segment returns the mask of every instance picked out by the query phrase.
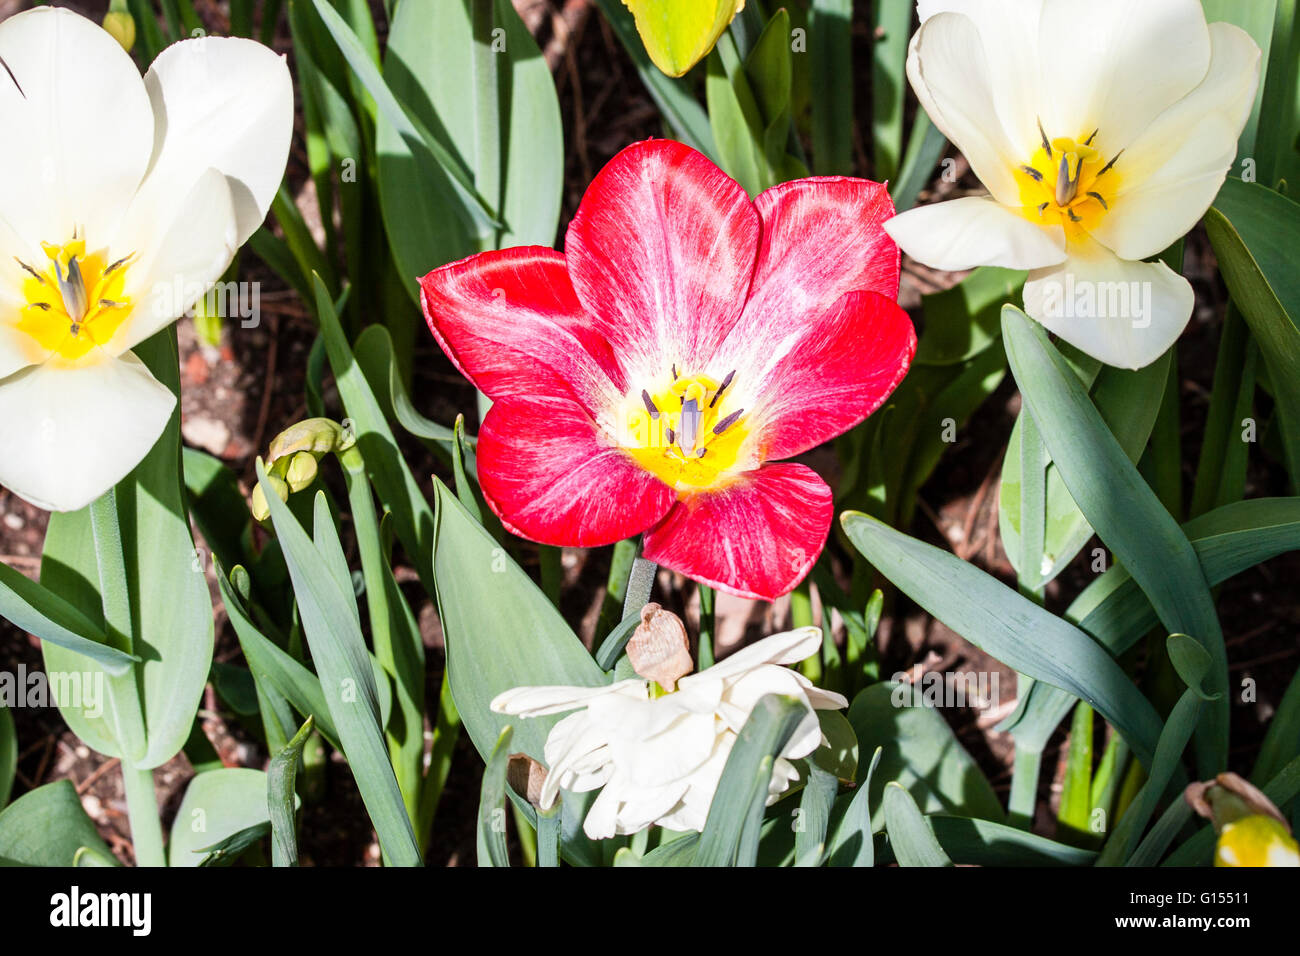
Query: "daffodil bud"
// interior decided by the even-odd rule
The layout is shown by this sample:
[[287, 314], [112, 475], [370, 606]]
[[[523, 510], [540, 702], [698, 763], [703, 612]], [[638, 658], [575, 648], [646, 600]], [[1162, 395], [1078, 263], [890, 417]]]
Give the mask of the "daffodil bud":
[[634, 670], [639, 676], [657, 682], [664, 690], [673, 691], [679, 679], [694, 670], [686, 631], [681, 619], [654, 602], [644, 606], [641, 613], [641, 622], [628, 642], [626, 650]]
[[535, 807], [540, 808], [542, 789], [545, 783], [547, 771], [538, 761], [523, 752], [510, 755], [507, 767], [507, 781], [511, 788]]
[[[263, 485], [259, 482], [254, 488], [251, 497], [250, 506], [254, 518], [259, 521], [266, 521], [270, 515], [270, 509], [263, 489]], [[268, 473], [265, 480], [275, 491], [281, 502], [287, 502], [290, 490], [289, 486], [285, 480], [273, 474]]]
[[1184, 796], [1189, 805], [1200, 815], [1212, 821], [1219, 835], [1215, 855], [1215, 866], [1235, 867], [1300, 866], [1300, 850], [1284, 817], [1274, 803], [1259, 789], [1235, 773], [1220, 773], [1213, 781], [1193, 783], [1186, 788]]
[[291, 492], [298, 492], [310, 486], [317, 476], [318, 470], [317, 458], [311, 452], [303, 451], [294, 454], [288, 459], [284, 471], [284, 479]]
[[269, 447], [269, 461], [275, 462], [284, 457], [299, 452], [310, 452], [317, 456], [329, 453], [339, 453], [352, 447], [355, 443], [355, 436], [336, 421], [324, 418], [312, 418], [294, 424], [273, 439]]
[[111, 35], [128, 54], [132, 49], [135, 41], [136, 29], [133, 17], [126, 9], [110, 9], [106, 14], [102, 23], [103, 29]]

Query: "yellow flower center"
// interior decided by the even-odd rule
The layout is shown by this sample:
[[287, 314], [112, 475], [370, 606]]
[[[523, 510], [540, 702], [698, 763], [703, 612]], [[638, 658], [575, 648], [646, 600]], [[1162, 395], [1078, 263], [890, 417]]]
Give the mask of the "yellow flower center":
[[671, 381], [664, 387], [629, 395], [619, 412], [623, 430], [620, 444], [639, 464], [671, 487], [687, 492], [722, 485], [740, 469], [742, 449], [748, 432], [742, 408], [732, 408], [727, 398], [735, 373], [730, 373], [721, 383], [705, 375], [680, 376], [674, 366]]
[[1062, 225], [1068, 238], [1079, 238], [1093, 230], [1110, 209], [1121, 182], [1115, 166], [1119, 155], [1107, 160], [1104, 153], [1096, 147], [1097, 130], [1081, 142], [1065, 137], [1049, 140], [1040, 123], [1042, 144], [1029, 161], [1015, 170], [1024, 215], [1032, 221], [1048, 226]]
[[42, 243], [48, 262], [42, 270], [18, 259], [25, 274], [22, 291], [26, 301], [16, 328], [31, 336], [44, 350], [72, 361], [80, 360], [95, 347], [105, 345], [129, 315], [132, 303], [124, 294], [127, 270], [133, 255], [109, 262], [104, 252], [86, 253], [86, 239], [77, 237], [74, 230], [74, 239], [61, 245]]

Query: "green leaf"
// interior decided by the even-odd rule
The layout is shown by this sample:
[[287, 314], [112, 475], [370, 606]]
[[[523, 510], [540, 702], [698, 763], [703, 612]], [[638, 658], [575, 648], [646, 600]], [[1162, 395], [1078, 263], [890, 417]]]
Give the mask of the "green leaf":
[[99, 836], [94, 824], [87, 815], [71, 782], [65, 779], [44, 785], [21, 796], [0, 812], [0, 858], [19, 865], [49, 867], [67, 867], [73, 864], [79, 849], [86, 847], [112, 860], [112, 855]]
[[1088, 835], [1092, 804], [1091, 797], [1094, 711], [1087, 704], [1080, 702], [1075, 705], [1074, 715], [1070, 732], [1068, 758], [1062, 788], [1058, 819], [1061, 825], [1079, 835]]
[[1088, 702], [1113, 726], [1123, 734], [1144, 763], [1151, 759], [1159, 735], [1160, 719], [1149, 701], [1140, 693], [1116, 661], [1081, 630], [1055, 616], [978, 569], [948, 553], [915, 540], [867, 516], [850, 512], [840, 519], [849, 538], [869, 562], [933, 616], [1000, 661], [1019, 672], [1062, 689]]
[[886, 783], [898, 783], [906, 788], [925, 812], [950, 812], [996, 820], [1004, 819], [1002, 807], [982, 771], [962, 746], [938, 710], [913, 699], [913, 686], [883, 682], [871, 685], [857, 695], [847, 714], [862, 750], [881, 753], [879, 770], [868, 777], [871, 783], [870, 805], [876, 807], [870, 830], [878, 830], [883, 823], [883, 794]]
[[295, 782], [298, 766], [306, 742], [313, 729], [313, 718], [309, 716], [286, 746], [273, 755], [267, 770], [267, 793], [268, 817], [272, 830], [272, 847], [273, 865], [279, 867], [296, 867], [298, 863], [295, 817], [298, 802], [295, 792]]
[[[420, 853], [386, 749], [373, 663], [361, 633], [350, 578], [346, 586], [331, 573], [327, 560], [267, 483], [260, 459], [257, 465], [259, 481], [263, 482], [276, 534], [284, 550], [300, 612], [303, 629], [317, 669], [330, 716], [337, 727], [346, 756], [388, 862], [400, 866], [420, 865]], [[315, 501], [315, 531], [318, 540], [334, 530], [323, 492]]]
[[[944, 851], [955, 864], [996, 867], [1015, 866], [1089, 866], [1096, 858], [1096, 852], [1062, 844], [1011, 826], [984, 820], [933, 814], [925, 818]], [[886, 845], [880, 853], [883, 862], [889, 862], [893, 856], [892, 848]]]
[[[554, 245], [562, 197], [564, 160], [560, 109], [550, 72], [532, 37], [508, 0], [495, 0], [495, 15], [502, 45], [487, 50], [501, 83], [500, 106], [489, 106], [491, 118], [499, 117], [503, 155], [485, 157], [496, 168], [472, 170], [489, 211], [499, 209], [500, 231], [475, 223], [472, 229], [461, 219], [447, 214], [465, 201], [455, 181], [425, 153], [413, 148], [409, 131], [386, 112], [381, 115], [376, 136], [380, 197], [386, 229], [400, 274], [414, 300], [417, 290], [414, 278], [484, 248], [530, 245]], [[384, 78], [408, 114], [464, 163], [479, 164], [476, 118], [475, 41], [469, 4], [442, 0], [402, 0], [393, 22], [384, 64]]]
[[260, 770], [224, 767], [197, 775], [190, 781], [172, 826], [168, 848], [168, 864], [173, 867], [193, 867], [202, 865], [209, 852], [231, 837], [251, 827], [269, 824], [267, 801], [267, 775]]
[[429, 419], [416, 410], [402, 381], [390, 332], [384, 326], [372, 325], [363, 330], [353, 346], [354, 355], [374, 395], [386, 416], [397, 421], [407, 431], [420, 438], [437, 443], [434, 447], [445, 452], [454, 442], [453, 430]]
[[507, 773], [511, 749], [512, 727], [506, 726], [502, 731], [487, 761], [481, 784], [477, 826], [477, 856], [479, 866], [509, 867], [508, 851], [506, 846], [505, 803], [507, 788]]
[[[499, 693], [521, 686], [559, 685], [600, 686], [610, 681], [541, 590], [482, 526], [477, 524], [445, 484], [435, 478], [436, 531], [433, 558], [436, 571], [436, 600], [445, 638], [449, 681], [456, 707], [470, 737], [483, 759], [488, 760], [508, 719], [491, 711], [489, 704]], [[562, 845], [568, 857], [587, 864], [599, 861], [599, 853], [581, 831], [581, 820], [586, 804], [582, 795], [570, 795], [562, 802], [564, 817]], [[514, 726], [513, 748], [542, 762], [545, 741], [549, 732], [562, 715], [523, 720]]]
[[1207, 679], [1207, 691], [1225, 695], [1206, 711], [1204, 730], [1198, 734], [1198, 758], [1203, 774], [1210, 775], [1226, 766], [1228, 725], [1227, 663], [1222, 634], [1210, 589], [1194, 551], [1180, 527], [1148, 486], [1104, 422], [1075, 373], [1048, 340], [1047, 333], [1017, 308], [1007, 305], [1002, 314], [1008, 358], [1027, 405], [1072, 497], [1092, 526], [1142, 587], [1168, 632], [1191, 634], [1210, 652], [1214, 667]]
[[821, 865], [826, 847], [826, 837], [830, 814], [838, 788], [837, 776], [822, 769], [813, 761], [808, 766], [808, 777], [801, 795], [795, 842], [795, 865], [801, 867], [815, 867]]
[[898, 213], [906, 211], [914, 206], [920, 192], [930, 181], [934, 168], [947, 148], [948, 142], [944, 134], [936, 128], [923, 108], [918, 107], [900, 173], [896, 181], [891, 184], [890, 193]]
[[4, 807], [8, 802], [16, 771], [18, 751], [18, 744], [15, 725], [12, 714], [6, 706], [0, 705], [0, 808]]
[[719, 165], [753, 197], [776, 183], [777, 178], [763, 150], [763, 119], [731, 37], [726, 35], [707, 59], [706, 91], [710, 121], [719, 156]]
[[914, 7], [909, 3], [876, 3], [872, 4], [872, 140], [874, 148], [874, 166], [872, 178], [880, 182], [889, 182], [895, 179], [901, 160], [903, 145], [904, 104], [908, 85], [905, 69]]
[[907, 790], [897, 783], [891, 783], [886, 786], [883, 797], [885, 824], [896, 859], [900, 866], [933, 867], [953, 866], [952, 861], [943, 850], [926, 820]]
[[874, 865], [874, 846], [872, 818], [871, 785], [875, 772], [884, 752], [883, 746], [878, 746], [857, 784], [857, 788], [838, 824], [833, 838], [826, 853], [827, 865], [834, 867], [870, 867]]
[[806, 706], [792, 696], [766, 695], [758, 701], [740, 732], [729, 754], [709, 811], [692, 866], [753, 866], [757, 857], [759, 836], [775, 760], [807, 716]]
[[1294, 250], [1300, 247], [1300, 205], [1260, 185], [1227, 180], [1204, 221], [1227, 287], [1260, 346], [1274, 391], [1281, 436], [1293, 485], [1300, 491], [1300, 377], [1294, 373], [1300, 366], [1300, 284], [1294, 270]]
[[1269, 725], [1251, 774], [1251, 781], [1257, 785], [1271, 779], [1300, 754], [1300, 671], [1296, 671]]
[[126, 654], [108, 645], [103, 632], [75, 607], [57, 595], [0, 562], [0, 615], [20, 630], [32, 633], [41, 639], [98, 662], [107, 674], [115, 675], [126, 674], [140, 657]]
[[[160, 766], [177, 753], [189, 736], [209, 672], [214, 640], [214, 617], [203, 561], [194, 546], [180, 480], [180, 404], [150, 454], [115, 489], [133, 625], [132, 652], [142, 660], [134, 668], [140, 693], [148, 749], [136, 763], [139, 770]], [[98, 590], [99, 572], [89, 507], [78, 512], [51, 514], [43, 552], [41, 584], [73, 605], [98, 628], [103, 622], [103, 604]], [[175, 328], [162, 331], [133, 350], [159, 381], [178, 395], [179, 379]], [[73, 731], [90, 746], [106, 755], [123, 756], [105, 717], [91, 717], [87, 708], [60, 704], [60, 712]], [[42, 643], [46, 672], [93, 672], [100, 668], [79, 653], [51, 643]]]
[[852, 75], [852, 0], [812, 0], [809, 15], [808, 53], [811, 63], [812, 132], [814, 169], [818, 175], [847, 175], [853, 173], [853, 84], [845, 80]]

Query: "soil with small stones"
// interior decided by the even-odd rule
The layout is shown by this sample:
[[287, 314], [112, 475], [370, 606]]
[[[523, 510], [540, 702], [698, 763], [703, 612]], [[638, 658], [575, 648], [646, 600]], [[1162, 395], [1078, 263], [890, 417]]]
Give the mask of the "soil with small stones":
[[[252, 256], [245, 256], [245, 278], [261, 282], [262, 324], [253, 330], [227, 326], [217, 347], [200, 343], [189, 320], [180, 322], [183, 436], [186, 442], [221, 458], [251, 487], [254, 457], [281, 428], [305, 416], [304, 369], [316, 329], [304, 304]], [[552, 68], [562, 105], [566, 150], [563, 216], [557, 243], [594, 173], [625, 145], [665, 131], [630, 62], [602, 18], [582, 0], [514, 0]], [[1300, 609], [1292, 585], [1300, 576], [1300, 553], [1274, 559], [1223, 584], [1217, 592], [1234, 686], [1253, 687], [1253, 698], [1233, 697], [1231, 766], [1246, 773], [1300, 657]], [[924, 488], [911, 534], [953, 550], [1012, 586], [1016, 578], [998, 538], [996, 505], [1001, 461], [1020, 403], [1009, 377], [961, 432]], [[1003, 706], [986, 711], [945, 709], [944, 714], [1004, 799], [1010, 786], [1011, 740], [992, 728], [1014, 700], [1016, 675], [899, 596], [880, 628], [881, 673], [997, 672]], [[125, 862], [133, 861], [118, 765], [79, 742], [53, 708], [15, 710], [20, 752], [14, 797], [51, 780], [69, 779], [110, 848]], [[1185, 271], [1197, 289], [1197, 313], [1178, 347], [1184, 500], [1188, 500], [1206, 414], [1226, 296], [1201, 230], [1189, 238]], [[319, 782], [307, 792], [300, 827], [301, 858], [304, 865], [378, 865], [378, 850], [347, 766], [331, 753]], [[483, 762], [462, 734], [426, 853], [430, 865], [472, 865], [475, 857], [474, 817]], [[428, 337], [418, 336], [412, 393], [422, 412], [444, 423], [474, 404], [474, 392]], [[608, 550], [564, 552], [563, 612], [588, 642], [596, 628], [609, 562]], [[268, 757], [258, 735], [208, 687], [200, 713], [201, 726], [223, 765], [264, 768]], [[0, 560], [36, 578], [46, 515], [0, 488]], [[718, 596], [718, 639], [722, 651], [788, 624], [788, 601], [771, 605]], [[408, 568], [397, 569], [406, 594], [417, 610], [428, 654], [427, 699], [436, 700], [443, 661], [437, 616]], [[1040, 783], [1040, 814], [1034, 829], [1051, 836], [1064, 764], [1064, 724], [1051, 741]], [[40, 648], [34, 639], [0, 620], [0, 671], [40, 668]], [[169, 825], [194, 768], [183, 752], [155, 773], [165, 825]], [[900, 300], [920, 325], [920, 296], [958, 281], [905, 260]], [[1092, 579], [1092, 542], [1046, 592], [1046, 605], [1058, 612]], [[1286, 476], [1277, 462], [1260, 448], [1251, 455], [1247, 497], [1287, 495]], [[695, 626], [699, 603], [693, 584], [661, 571], [655, 597]], [[299, 122], [288, 176], [308, 223], [321, 221], [308, 178]], [[961, 156], [953, 153], [955, 181], [935, 181], [921, 201], [944, 199], [980, 190]], [[217, 613], [216, 661], [238, 662], [242, 657], [212, 584]], [[402, 441], [414, 474], [447, 477], [419, 443]], [[195, 6], [214, 35], [229, 27], [225, 4], [202, 0]], [[865, 4], [855, 11], [855, 62], [868, 63], [870, 45]], [[835, 483], [835, 456], [822, 449], [805, 460]], [[870, 103], [869, 70], [858, 69], [854, 92], [859, 104]], [[866, 143], [855, 141], [856, 172], [869, 175]], [[107, 4], [69, 4], [91, 16], [101, 16]], [[1257, 394], [1256, 418], [1266, 421], [1268, 399]], [[12, 0], [0, 0], [0, 19], [19, 8]], [[536, 574], [536, 552], [524, 546], [525, 564]], [[337, 412], [337, 396], [327, 389], [326, 403]], [[293, 54], [283, 34], [276, 47]]]

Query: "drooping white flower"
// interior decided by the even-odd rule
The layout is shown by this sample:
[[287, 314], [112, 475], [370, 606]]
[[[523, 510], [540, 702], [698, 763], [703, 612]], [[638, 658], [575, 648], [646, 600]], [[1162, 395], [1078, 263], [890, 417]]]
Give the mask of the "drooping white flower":
[[791, 695], [806, 704], [807, 714], [775, 762], [768, 802], [773, 803], [799, 775], [791, 762], [809, 755], [824, 741], [814, 710], [847, 707], [844, 696], [820, 689], [788, 666], [817, 653], [823, 639], [819, 628], [808, 627], [766, 638], [735, 653], [712, 667], [678, 681], [676, 691], [655, 695], [651, 680], [627, 680], [601, 687], [520, 687], [498, 695], [490, 705], [495, 712], [535, 718], [576, 710], [552, 728], [543, 751], [548, 768], [540, 806], [552, 807], [561, 788], [575, 793], [601, 789], [584, 822], [584, 831], [595, 840], [634, 832], [654, 824], [677, 830], [702, 830], [732, 745], [759, 699], [770, 694]]
[[0, 126], [5, 134], [0, 158], [0, 484], [40, 507], [62, 511], [80, 509], [115, 485], [149, 452], [174, 412], [175, 398], [130, 351], [176, 319], [222, 276], [240, 245], [259, 227], [283, 176], [294, 119], [291, 80], [284, 59], [254, 41], [231, 38], [192, 38], [165, 49], [143, 78], [116, 40], [99, 26], [65, 9], [40, 7], [0, 21]]
[[915, 259], [936, 269], [961, 270], [987, 264], [1031, 271], [1024, 295], [1026, 311], [1057, 335], [1106, 364], [1140, 369], [1159, 357], [1180, 335], [1191, 315], [1194, 294], [1188, 282], [1161, 263], [1145, 263], [1191, 229], [1214, 200], [1232, 162], [1259, 83], [1260, 50], [1244, 31], [1225, 23], [1207, 24], [1200, 0], [919, 0], [921, 27], [911, 42], [907, 65], [910, 83], [933, 122], [961, 150], [991, 196], [964, 198], [911, 210], [886, 223], [886, 231]]

